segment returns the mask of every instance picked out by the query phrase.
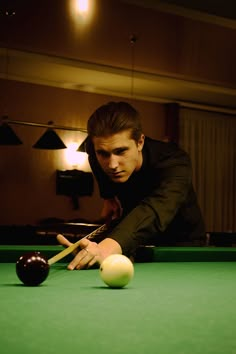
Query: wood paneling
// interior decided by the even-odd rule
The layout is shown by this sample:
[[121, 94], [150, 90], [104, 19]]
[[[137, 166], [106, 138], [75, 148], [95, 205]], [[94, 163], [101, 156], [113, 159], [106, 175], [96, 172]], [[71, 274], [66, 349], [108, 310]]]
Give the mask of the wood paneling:
[[[69, 220], [79, 218], [84, 218], [92, 221], [98, 219], [100, 215], [101, 203], [96, 183], [93, 197], [81, 197], [79, 201], [80, 206], [79, 210], [74, 210], [72, 202], [69, 198], [56, 195], [56, 187], [55, 182], [56, 170], [71, 169], [75, 167], [66, 165], [63, 157], [66, 150], [51, 151], [34, 149], [31, 147], [44, 132], [45, 128], [12, 125], [14, 130], [23, 142], [21, 146], [0, 146], [0, 187], [1, 203], [0, 224], [36, 224], [42, 219], [53, 217]], [[0, 92], [4, 92], [4, 110], [12, 120], [28, 121], [46, 124], [51, 120], [58, 125], [86, 128], [87, 119], [97, 107], [115, 98], [114, 97], [85, 93], [69, 90], [15, 82], [0, 80]], [[164, 137], [165, 115], [163, 106], [152, 102], [130, 101], [140, 112], [143, 118], [143, 126], [145, 134], [155, 138], [160, 138]], [[65, 143], [76, 141], [82, 142], [86, 135], [84, 133], [58, 130], [57, 132]]]

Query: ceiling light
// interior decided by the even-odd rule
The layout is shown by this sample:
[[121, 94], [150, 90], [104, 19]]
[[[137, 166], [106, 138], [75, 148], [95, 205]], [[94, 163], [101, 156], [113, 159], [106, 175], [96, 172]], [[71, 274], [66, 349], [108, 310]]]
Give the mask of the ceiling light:
[[88, 148], [87, 144], [88, 146], [88, 136], [87, 136], [84, 141], [80, 144], [77, 150], [78, 152], [82, 152], [87, 153]]
[[21, 145], [22, 143], [22, 142], [18, 137], [10, 126], [6, 123], [2, 123], [2, 124], [0, 127], [0, 145]]
[[46, 149], [50, 150], [65, 149], [66, 147], [66, 146], [61, 139], [57, 134], [52, 128], [48, 128], [45, 132], [40, 138], [33, 146], [33, 148], [40, 149]]

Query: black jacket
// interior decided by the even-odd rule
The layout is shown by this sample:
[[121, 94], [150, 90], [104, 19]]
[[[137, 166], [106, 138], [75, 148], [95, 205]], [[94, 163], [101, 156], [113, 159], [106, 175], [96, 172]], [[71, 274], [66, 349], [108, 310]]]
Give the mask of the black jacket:
[[201, 213], [192, 184], [192, 176], [191, 163], [188, 154], [182, 150], [174, 143], [167, 143], [159, 141], [146, 137], [143, 149], [143, 163], [141, 169], [137, 172], [133, 173], [127, 182], [123, 183], [116, 183], [112, 182], [99, 166], [92, 145], [90, 145], [89, 154], [89, 160], [91, 167], [99, 186], [101, 197], [105, 199], [110, 198], [116, 195], [121, 202], [124, 211], [122, 219], [119, 222], [109, 233], [109, 237], [115, 240], [121, 245], [123, 253], [128, 255], [132, 253], [138, 246], [148, 244], [170, 244], [176, 241], [197, 240], [205, 239], [205, 233], [204, 224]]

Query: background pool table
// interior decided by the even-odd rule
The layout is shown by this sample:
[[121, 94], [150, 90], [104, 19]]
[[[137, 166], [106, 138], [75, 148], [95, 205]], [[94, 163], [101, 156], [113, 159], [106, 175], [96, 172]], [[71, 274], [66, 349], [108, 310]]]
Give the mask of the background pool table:
[[37, 287], [25, 287], [18, 279], [15, 272], [15, 260], [22, 254], [30, 250], [40, 250], [48, 257], [61, 250], [60, 246], [0, 246], [0, 349], [2, 354], [49, 354], [62, 353], [111, 354], [115, 353], [130, 354], [198, 354], [236, 354], [236, 337], [235, 333], [236, 313], [236, 248], [188, 248], [151, 248], [145, 251], [144, 259], [140, 256], [135, 265], [135, 276], [128, 286], [122, 289], [111, 289], [104, 285], [99, 276], [98, 269], [79, 271], [70, 271], [66, 270], [67, 259], [53, 265], [45, 282]]

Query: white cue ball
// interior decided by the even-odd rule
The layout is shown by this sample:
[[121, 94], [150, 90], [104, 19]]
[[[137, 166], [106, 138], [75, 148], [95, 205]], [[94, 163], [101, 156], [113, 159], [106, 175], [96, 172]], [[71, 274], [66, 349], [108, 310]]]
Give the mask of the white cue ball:
[[112, 288], [121, 288], [125, 286], [129, 283], [132, 278], [134, 274], [134, 268], [133, 264], [128, 257], [119, 254], [115, 254], [109, 256], [103, 260], [102, 264], [100, 266], [99, 272], [101, 278], [105, 284]]

